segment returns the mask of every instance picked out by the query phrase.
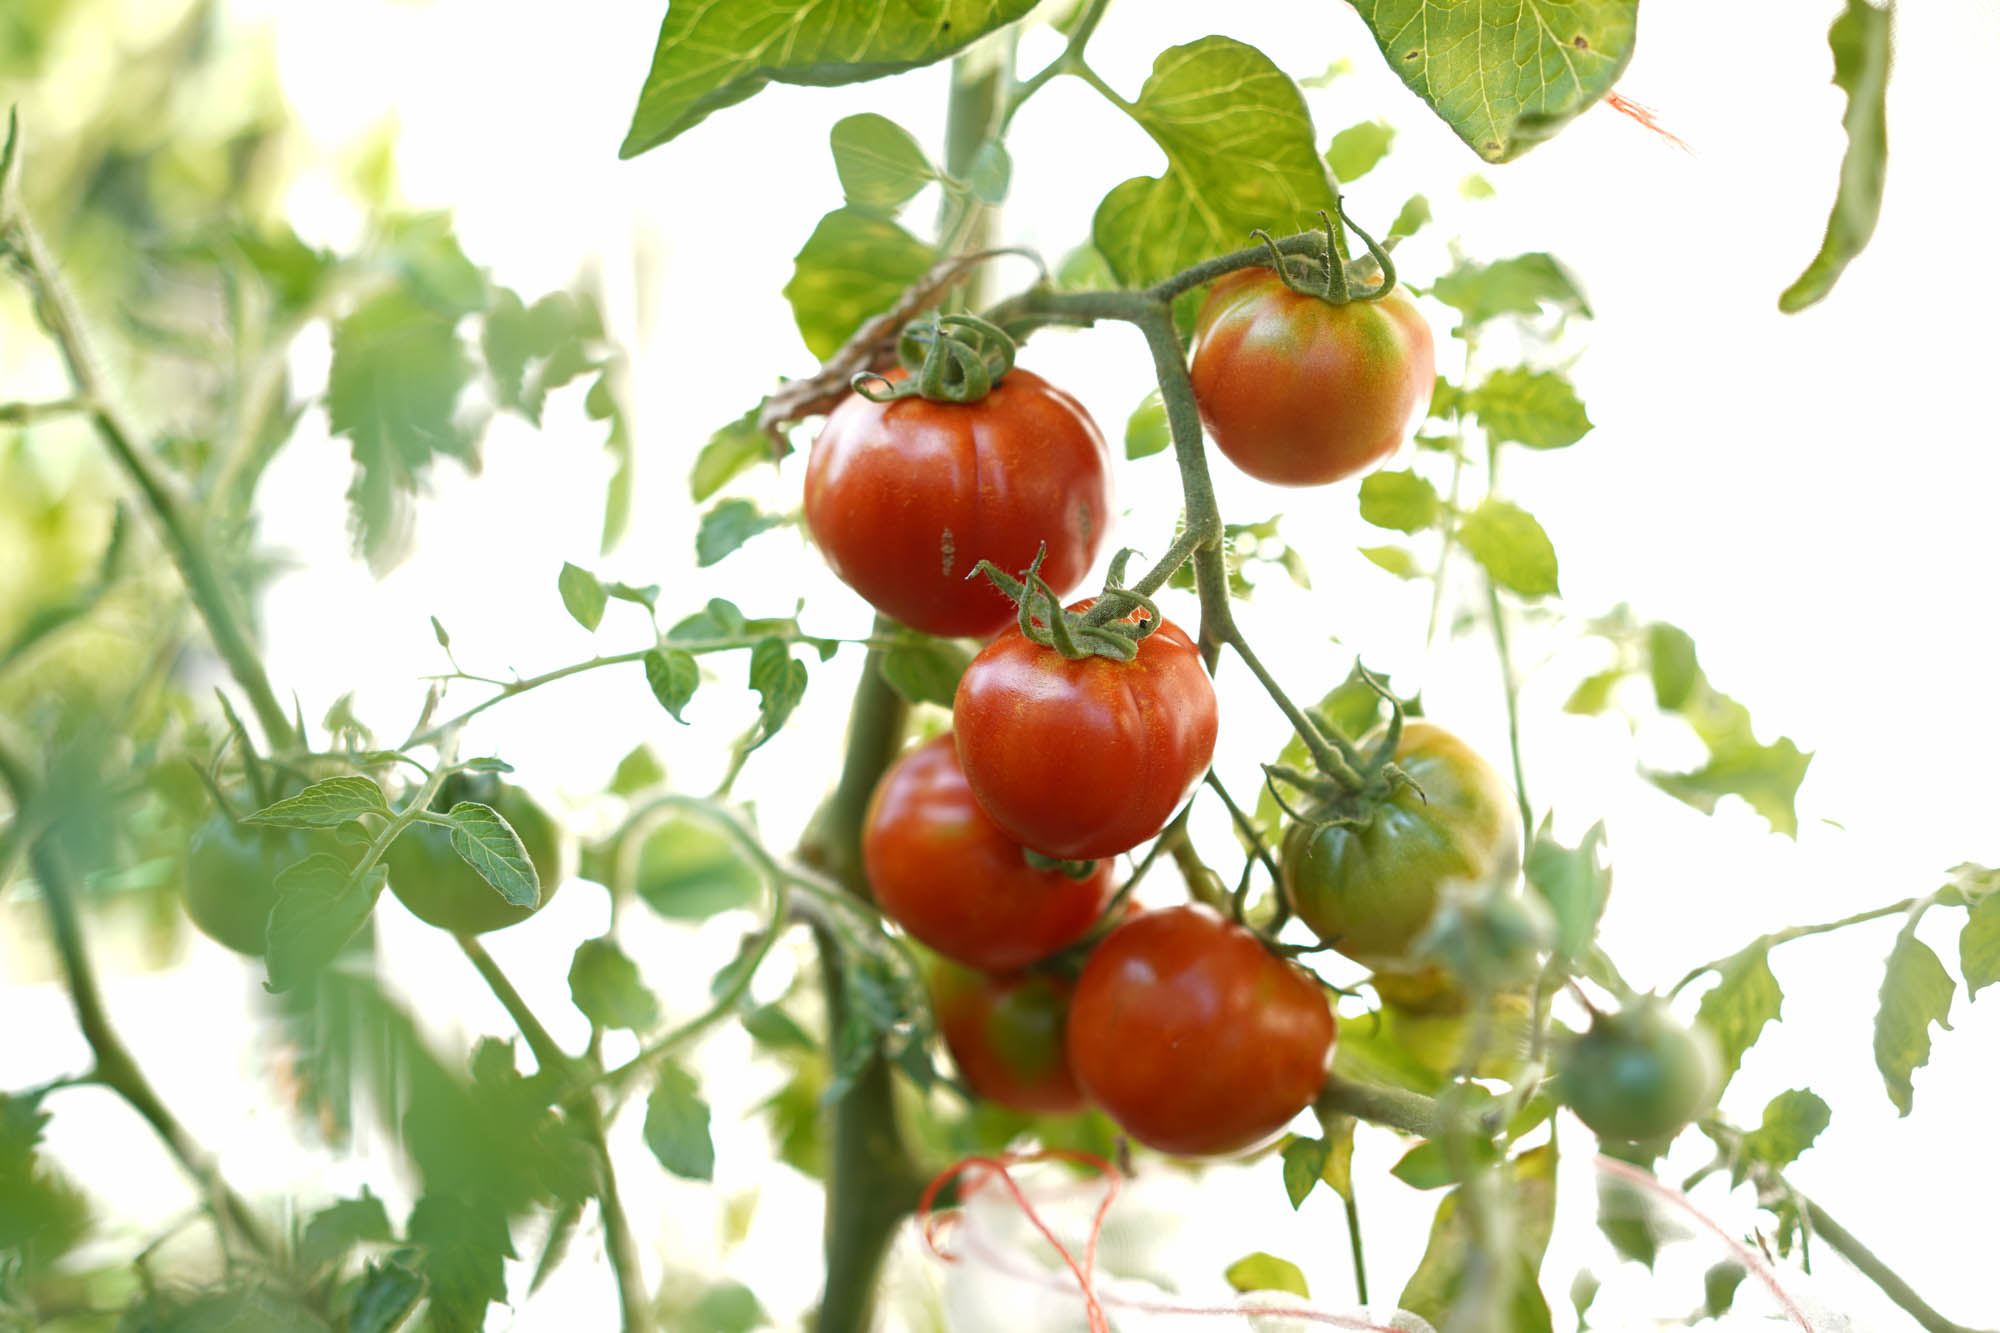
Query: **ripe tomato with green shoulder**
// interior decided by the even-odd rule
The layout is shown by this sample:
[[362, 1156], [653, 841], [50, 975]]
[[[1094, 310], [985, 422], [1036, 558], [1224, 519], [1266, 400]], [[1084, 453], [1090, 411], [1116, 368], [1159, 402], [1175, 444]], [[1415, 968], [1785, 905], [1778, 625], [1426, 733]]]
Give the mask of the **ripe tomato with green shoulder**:
[[1321, 485], [1351, 477], [1379, 465], [1409, 439], [1430, 401], [1435, 379], [1434, 338], [1419, 311], [1401, 292], [1338, 304], [1290, 288], [1273, 268], [1246, 268], [1217, 279], [1198, 318], [1190, 371], [1199, 416], [1214, 443], [1240, 470], [1263, 481], [1286, 486]]
[[[1072, 660], [1025, 637], [1017, 623], [974, 657], [961, 678], [954, 700], [954, 723], [959, 759], [979, 804], [1009, 837], [1052, 858], [1080, 861], [1114, 856], [1158, 834], [1193, 792], [1209, 768], [1219, 725], [1216, 694], [1197, 647], [1170, 619], [1137, 643], [1137, 655], [1129, 662], [1095, 655]], [[1069, 608], [1081, 613], [1093, 603], [1088, 599]]]
[[271, 828], [242, 824], [219, 810], [204, 822], [190, 840], [184, 874], [184, 901], [189, 917], [204, 934], [234, 951], [254, 958], [265, 955], [267, 923], [277, 898], [276, 875], [312, 854], [308, 836], [303, 830]]
[[555, 820], [525, 791], [490, 774], [456, 773], [445, 779], [429, 808], [444, 813], [460, 802], [476, 802], [494, 809], [515, 830], [539, 878], [541, 898], [535, 907], [521, 907], [510, 903], [452, 848], [449, 829], [430, 823], [413, 823], [391, 844], [383, 858], [391, 891], [412, 913], [429, 924], [456, 934], [481, 934], [518, 924], [537, 912], [560, 888], [563, 873], [561, 835]]
[[1428, 722], [1414, 719], [1405, 723], [1392, 760], [1416, 785], [1397, 788], [1360, 827], [1316, 823], [1312, 818], [1291, 823], [1282, 841], [1279, 859], [1283, 889], [1296, 914], [1326, 943], [1381, 973], [1420, 970], [1409, 956], [1412, 943], [1436, 911], [1443, 885], [1452, 880], [1482, 883], [1519, 868], [1520, 822], [1514, 797], [1493, 767], [1451, 732]]
[[[1110, 452], [1100, 431], [1078, 400], [1031, 372], [1014, 367], [984, 397], [970, 403], [934, 402], [913, 395], [884, 403], [854, 393], [830, 413], [813, 447], [804, 484], [804, 517], [833, 572], [883, 614], [907, 626], [936, 635], [985, 637], [999, 630], [1015, 615], [1013, 605], [984, 579], [966, 577], [983, 558], [1008, 571], [1023, 568], [1045, 547], [1041, 576], [1062, 596], [1076, 589], [1102, 548], [1112, 519]], [[908, 374], [895, 369], [884, 378], [899, 384]]]
[[1711, 1106], [1721, 1086], [1721, 1066], [1714, 1042], [1704, 1029], [1685, 1026], [1673, 1015], [1664, 1000], [1647, 995], [1618, 1011], [1597, 1014], [1584, 1034], [1570, 1034], [1557, 1042], [1554, 1052], [1554, 1088], [1560, 1100], [1602, 1138], [1619, 1142], [1655, 1142], [1672, 1138]]
[[929, 982], [939, 1030], [966, 1083], [981, 1096], [1012, 1109], [1031, 1114], [1067, 1114], [1083, 1110], [1089, 1105], [1071, 1070], [1064, 1041], [1075, 982], [1049, 972], [1031, 971], [995, 976], [959, 965], [940, 955], [929, 970]]
[[1200, 906], [1180, 906], [1141, 914], [1112, 931], [1090, 954], [1071, 1001], [1067, 1045], [1071, 1066], [1083, 1091], [1134, 1138], [1165, 1153], [1210, 1156], [1239, 1151], [1268, 1140], [1313, 1100], [1331, 1067], [1336, 1022], [1318, 981], [1305, 970], [1271, 952], [1257, 935]]
[[1031, 864], [1022, 845], [1002, 831], [975, 799], [960, 764], [954, 736], [947, 732], [911, 749], [894, 762], [877, 784], [864, 817], [862, 846], [864, 869], [878, 906], [920, 942], [948, 958], [988, 972], [1011, 972], [1047, 957], [1080, 938], [1097, 919], [1115, 890], [1109, 863], [1102, 860], [1083, 875]]

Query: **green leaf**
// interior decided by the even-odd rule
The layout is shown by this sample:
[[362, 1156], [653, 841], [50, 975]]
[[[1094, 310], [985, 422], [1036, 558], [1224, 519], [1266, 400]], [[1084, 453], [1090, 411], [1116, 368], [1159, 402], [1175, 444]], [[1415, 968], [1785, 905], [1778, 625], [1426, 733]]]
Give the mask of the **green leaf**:
[[698, 1094], [695, 1080], [676, 1064], [662, 1064], [653, 1090], [648, 1099], [643, 1129], [644, 1142], [667, 1171], [687, 1179], [709, 1181], [713, 1179], [714, 1149], [710, 1131], [710, 1109]]
[[831, 86], [869, 80], [934, 63], [1026, 15], [1036, 0], [933, 0], [921, 5], [899, 0], [714, 0], [706, 4], [671, 3], [663, 20], [652, 62], [619, 155], [629, 159], [676, 137], [719, 110], [747, 99], [771, 82]]
[[279, 872], [274, 883], [278, 895], [267, 926], [267, 991], [282, 992], [294, 988], [331, 960], [368, 918], [383, 887], [386, 874], [378, 864], [357, 882], [351, 882], [350, 867], [331, 853], [317, 853]]
[[487, 1304], [506, 1301], [505, 1260], [514, 1256], [505, 1212], [482, 1200], [428, 1193], [415, 1204], [406, 1228], [410, 1242], [424, 1250], [423, 1267], [429, 1286], [428, 1318], [435, 1333], [476, 1333], [484, 1327]]
[[[1435, 283], [1430, 295], [1460, 312], [1468, 330], [1503, 315], [1537, 316], [1546, 303], [1562, 313], [1590, 317], [1592, 312], [1584, 296], [1563, 266], [1551, 254], [1534, 252], [1484, 265], [1464, 259]], [[1439, 415], [1435, 403], [1431, 415]]]
[[1595, 716], [1603, 713], [1609, 704], [1611, 693], [1627, 673], [1615, 669], [1596, 673], [1581, 681], [1564, 704], [1564, 711], [1572, 714]]
[[346, 1333], [391, 1333], [401, 1327], [425, 1291], [425, 1281], [422, 1275], [395, 1259], [382, 1264], [369, 1263], [355, 1286], [347, 1308]]
[[651, 747], [642, 742], [621, 758], [608, 785], [608, 789], [612, 794], [628, 797], [662, 783], [666, 780], [666, 770]]
[[1125, 457], [1129, 460], [1135, 460], [1163, 452], [1171, 447], [1172, 441], [1165, 407], [1160, 392], [1156, 389], [1149, 393], [1128, 419], [1124, 436]]
[[635, 874], [635, 887], [639, 897], [657, 914], [672, 920], [700, 921], [726, 910], [749, 907], [757, 903], [762, 883], [756, 871], [745, 862], [728, 836], [696, 820], [669, 819], [652, 830], [641, 847]]
[[1849, 96], [1842, 124], [1849, 140], [1839, 175], [1838, 189], [1821, 248], [1804, 272], [1779, 296], [1779, 309], [1793, 314], [1826, 297], [1849, 262], [1865, 248], [1878, 222], [1886, 169], [1886, 91], [1892, 52], [1891, 10], [1863, 0], [1849, 0], [1846, 9], [1833, 21], [1828, 38], [1834, 61], [1833, 83]]
[[952, 705], [959, 680], [973, 655], [961, 642], [930, 636], [910, 634], [901, 636], [880, 659], [879, 668], [884, 680], [910, 704], [929, 703], [948, 708]]
[[290, 828], [333, 828], [365, 815], [388, 815], [389, 811], [381, 789], [373, 780], [358, 776], [340, 776], [315, 782], [294, 796], [277, 802], [245, 817], [243, 822]]
[[482, 327], [482, 348], [499, 403], [539, 426], [547, 394], [599, 365], [600, 359], [586, 345], [602, 335], [601, 318], [593, 305], [568, 292], [551, 292], [527, 307], [511, 289], [498, 290]]
[[677, 622], [668, 629], [666, 637], [674, 641], [691, 641], [734, 638], [745, 630], [747, 622], [740, 609], [726, 599], [711, 598], [702, 611], [694, 613]]
[[361, 1198], [340, 1200], [316, 1213], [305, 1227], [298, 1254], [300, 1265], [306, 1272], [317, 1272], [340, 1262], [358, 1243], [389, 1241], [392, 1237], [391, 1225], [381, 1200], [364, 1188]]
[[1401, 579], [1408, 580], [1422, 577], [1422, 573], [1412, 552], [1402, 547], [1391, 545], [1357, 548], [1360, 554], [1374, 564]]
[[565, 609], [584, 629], [595, 632], [601, 622], [607, 603], [606, 587], [593, 575], [570, 562], [565, 562], [559, 574], [558, 587]]
[[998, 140], [989, 140], [978, 149], [968, 170], [967, 184], [975, 198], [983, 203], [996, 206], [1004, 202], [1011, 184], [1012, 165], [1011, 158], [1003, 143]]
[[[1512, 1189], [1513, 1223], [1508, 1236], [1513, 1251], [1512, 1298], [1502, 1326], [1510, 1333], [1550, 1333], [1550, 1316], [1536, 1279], [1553, 1224], [1555, 1151], [1550, 1145], [1520, 1153], [1506, 1169], [1506, 1186]], [[1397, 1302], [1399, 1306], [1442, 1327], [1465, 1279], [1467, 1262], [1474, 1247], [1469, 1224], [1462, 1214], [1461, 1190], [1454, 1190], [1442, 1200], [1433, 1222], [1426, 1252]]]
[[819, 1044], [793, 1017], [777, 1004], [767, 1004], [748, 1010], [742, 1016], [742, 1024], [746, 1032], [759, 1044], [774, 1050], [809, 1052], [818, 1050]]
[[1405, 202], [1391, 226], [1385, 238], [1385, 243], [1412, 236], [1432, 220], [1432, 211], [1427, 199], [1423, 194], [1414, 195]]
[[403, 289], [391, 289], [364, 302], [334, 325], [326, 403], [331, 434], [348, 438], [357, 471], [348, 493], [356, 545], [378, 577], [403, 559], [410, 536], [410, 500], [434, 457], [442, 454], [476, 464], [476, 440], [456, 418], [459, 395], [472, 378], [473, 363], [457, 330], [458, 314], [428, 306]]
[[1223, 1276], [1237, 1292], [1263, 1291], [1283, 1291], [1305, 1299], [1311, 1298], [1307, 1282], [1298, 1266], [1284, 1259], [1260, 1251], [1249, 1254], [1229, 1265]]
[[1907, 1116], [1912, 1108], [1912, 1072], [1929, 1062], [1931, 1040], [1928, 1027], [1933, 1024], [1950, 1031], [1949, 1012], [1956, 985], [1933, 951], [1906, 929], [1898, 938], [1887, 961], [1874, 1035], [1875, 1059], [1889, 1096], [1901, 1115]]
[[586, 940], [576, 950], [567, 976], [574, 1005], [599, 1027], [643, 1032], [657, 1026], [661, 1017], [657, 999], [642, 983], [636, 966], [609, 937]]
[[1713, 748], [1711, 762], [1690, 773], [1647, 773], [1654, 785], [1707, 814], [1713, 811], [1719, 796], [1732, 795], [1742, 798], [1764, 817], [1774, 831], [1789, 837], [1797, 836], [1796, 794], [1813, 756], [1799, 750], [1789, 738], [1781, 738], [1770, 746], [1744, 740]]
[[934, 249], [889, 220], [857, 209], [844, 208], [825, 214], [795, 259], [793, 275], [783, 289], [807, 349], [823, 360], [833, 355], [864, 321], [891, 306], [907, 287], [928, 270], [937, 257]]
[[1324, 1120], [1329, 1150], [1320, 1178], [1347, 1202], [1353, 1203], [1352, 1166], [1356, 1124], [1355, 1117], [1343, 1115]]
[[892, 211], [901, 206], [937, 175], [920, 145], [910, 133], [886, 117], [870, 112], [844, 118], [833, 125], [829, 139], [837, 173], [847, 203], [873, 210]]
[[1725, 1085], [1740, 1066], [1743, 1054], [1758, 1040], [1765, 1026], [1781, 1017], [1783, 993], [1769, 966], [1766, 950], [1759, 948], [1735, 955], [1720, 970], [1720, 983], [1703, 995], [1695, 1020], [1713, 1035], [1722, 1064]]
[[1369, 27], [1391, 68], [1467, 145], [1488, 162], [1508, 162], [1549, 137], [1611, 90], [1633, 55], [1638, 0], [1548, 0], [1502, 5], [1437, 4], [1429, 0], [1355, 0], [1355, 7]]
[[[1749, 1158], [1780, 1170], [1789, 1165], [1809, 1148], [1830, 1123], [1831, 1113], [1826, 1103], [1809, 1089], [1793, 1089], [1779, 1094], [1768, 1103], [1764, 1111], [1760, 1128], [1743, 1135], [1742, 1148]], [[1735, 1183], [1741, 1184], [1745, 1173], [1739, 1170]]]
[[1706, 682], [1699, 668], [1696, 648], [1690, 635], [1674, 626], [1658, 621], [1647, 627], [1647, 645], [1648, 665], [1658, 707], [1672, 711], [1681, 711], [1694, 696], [1695, 687]]
[[532, 908], [538, 905], [542, 895], [538, 874], [516, 832], [496, 810], [479, 802], [461, 801], [445, 813], [452, 849], [512, 906]]
[[688, 1313], [685, 1322], [677, 1326], [689, 1333], [749, 1333], [769, 1325], [771, 1321], [752, 1291], [739, 1283], [727, 1280], [708, 1288]]
[[1338, 181], [1347, 184], [1359, 179], [1375, 167], [1388, 152], [1395, 135], [1395, 129], [1385, 122], [1379, 120], [1356, 124], [1336, 134], [1324, 154], [1325, 159]]
[[1704, 1315], [1709, 1318], [1718, 1318], [1730, 1310], [1737, 1290], [1747, 1275], [1747, 1270], [1735, 1260], [1725, 1260], [1711, 1266], [1704, 1274]]
[[1093, 222], [1093, 240], [1118, 278], [1130, 286], [1155, 282], [1203, 258], [1248, 245], [1253, 227], [1282, 235], [1317, 227], [1317, 211], [1335, 208], [1324, 165], [1315, 149], [1311, 120], [1297, 86], [1258, 49], [1221, 37], [1209, 37], [1162, 52], [1130, 113], [1164, 151], [1169, 166], [1163, 177], [1133, 177], [1114, 188], [1100, 204]]
[[690, 701], [699, 684], [699, 667], [691, 654], [679, 649], [648, 650], [643, 659], [643, 665], [648, 685], [664, 709], [678, 722], [686, 724], [681, 712]]
[[1527, 598], [1557, 593], [1558, 589], [1557, 557], [1548, 537], [1534, 517], [1513, 503], [1489, 497], [1466, 517], [1460, 529], [1460, 542], [1497, 584]]
[[702, 516], [696, 538], [697, 565], [701, 567], [712, 566], [732, 553], [753, 537], [785, 523], [783, 516], [763, 514], [752, 500], [732, 497], [722, 501]]
[[1359, 489], [1359, 505], [1362, 518], [1373, 525], [1406, 533], [1415, 533], [1434, 525], [1441, 511], [1441, 503], [1435, 487], [1429, 481], [1412, 471], [1379, 471], [1366, 476]]
[[771, 459], [772, 441], [757, 425], [761, 404], [712, 434], [697, 455], [690, 478], [691, 497], [697, 503], [707, 500], [730, 481], [757, 463]]
[[1495, 372], [1465, 398], [1465, 408], [1477, 416], [1493, 439], [1519, 443], [1535, 449], [1561, 448], [1578, 442], [1593, 426], [1567, 378], [1557, 371], [1532, 371], [1519, 367]]
[[53, 1168], [36, 1150], [50, 1115], [41, 1108], [42, 1092], [18, 1095], [0, 1094], [0, 1257], [0, 1327], [4, 1327], [9, 1273], [39, 1276], [84, 1240], [92, 1227], [88, 1198]]
[[808, 683], [808, 675], [804, 664], [793, 658], [782, 640], [774, 637], [760, 640], [752, 650], [749, 672], [749, 684], [760, 696], [760, 709], [764, 741], [776, 734], [803, 697]]
[[661, 590], [659, 585], [648, 585], [637, 587], [621, 582], [608, 582], [602, 585], [609, 598], [624, 601], [645, 607], [650, 611], [655, 607]]
[[1294, 1210], [1298, 1209], [1315, 1186], [1321, 1181], [1333, 1146], [1326, 1139], [1295, 1137], [1287, 1141], [1282, 1151], [1283, 1181], [1288, 1198]]
[[1960, 966], [1967, 988], [1968, 998], [1973, 999], [1982, 988], [2000, 981], [2000, 892], [1991, 892], [1972, 904], [1967, 921], [1959, 937]]
[[[1392, 1175], [1413, 1189], [1428, 1190], [1446, 1187], [1458, 1183], [1458, 1177], [1441, 1142], [1427, 1140], [1416, 1145], [1403, 1155], [1391, 1168]], [[1497, 1151], [1490, 1140], [1472, 1139], [1465, 1144], [1469, 1159], [1480, 1166], [1489, 1165], [1497, 1160]]]
[[451, 215], [444, 211], [399, 214], [388, 219], [382, 229], [380, 243], [410, 292], [426, 305], [454, 318], [488, 308], [490, 288], [483, 273], [467, 258], [454, 233]]
[[1609, 896], [1612, 876], [1602, 857], [1606, 828], [1601, 820], [1592, 826], [1576, 849], [1566, 848], [1552, 836], [1552, 817], [1545, 817], [1528, 852], [1524, 868], [1527, 881], [1549, 905], [1557, 922], [1556, 948], [1559, 955], [1576, 965], [1587, 956]]

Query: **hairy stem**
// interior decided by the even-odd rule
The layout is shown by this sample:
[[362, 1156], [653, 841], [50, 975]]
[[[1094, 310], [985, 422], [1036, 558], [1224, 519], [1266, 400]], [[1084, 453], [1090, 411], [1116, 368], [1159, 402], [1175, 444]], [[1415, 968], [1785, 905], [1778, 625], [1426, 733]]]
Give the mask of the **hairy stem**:
[[1819, 1205], [1807, 1198], [1805, 1206], [1812, 1233], [1844, 1257], [1899, 1307], [1912, 1316], [1927, 1333], [1982, 1333], [1977, 1330], [1950, 1320], [1930, 1306], [1910, 1285]]
[[1827, 922], [1790, 927], [1760, 936], [1733, 953], [1701, 964], [1691, 969], [1672, 986], [1666, 994], [1671, 999], [1706, 973], [1718, 972], [1734, 959], [1746, 953], [1768, 949], [1789, 941], [1839, 930], [1850, 926], [1888, 917], [1905, 915], [1917, 906], [1933, 899], [1935, 894], [1909, 898]]

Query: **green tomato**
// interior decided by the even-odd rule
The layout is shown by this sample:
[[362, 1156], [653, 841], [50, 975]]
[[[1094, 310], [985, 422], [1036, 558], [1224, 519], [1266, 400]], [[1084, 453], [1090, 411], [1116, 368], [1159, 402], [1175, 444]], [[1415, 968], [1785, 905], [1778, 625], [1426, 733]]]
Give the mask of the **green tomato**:
[[1398, 789], [1361, 828], [1294, 822], [1283, 839], [1280, 856], [1283, 888], [1296, 913], [1325, 943], [1378, 971], [1420, 971], [1411, 955], [1412, 945], [1436, 911], [1444, 884], [1455, 881], [1478, 885], [1515, 872], [1519, 863], [1520, 829], [1514, 798], [1495, 770], [1454, 735], [1430, 723], [1413, 719], [1405, 724], [1393, 760], [1417, 785]]
[[1564, 1039], [1555, 1050], [1555, 1086], [1561, 1100], [1603, 1139], [1624, 1142], [1650, 1142], [1672, 1138], [1711, 1105], [1721, 1086], [1721, 1069], [1714, 1043], [1705, 1030], [1683, 1026], [1672, 1014], [1664, 1000], [1648, 996], [1618, 1012], [1597, 1015], [1587, 1032]]
[[554, 820], [524, 791], [491, 775], [455, 774], [445, 780], [430, 807], [442, 813], [460, 802], [471, 801], [491, 806], [516, 831], [541, 882], [541, 900], [534, 908], [512, 905], [452, 849], [449, 830], [436, 824], [414, 823], [391, 844], [383, 859], [391, 890], [412, 913], [429, 924], [456, 934], [480, 934], [518, 924], [539, 910], [561, 886], [562, 864], [560, 831]]
[[259, 958], [266, 952], [266, 928], [277, 894], [274, 881], [280, 872], [307, 857], [312, 849], [304, 831], [266, 828], [242, 824], [220, 811], [205, 821], [190, 840], [185, 868], [184, 899], [189, 918], [206, 935], [238, 953]]

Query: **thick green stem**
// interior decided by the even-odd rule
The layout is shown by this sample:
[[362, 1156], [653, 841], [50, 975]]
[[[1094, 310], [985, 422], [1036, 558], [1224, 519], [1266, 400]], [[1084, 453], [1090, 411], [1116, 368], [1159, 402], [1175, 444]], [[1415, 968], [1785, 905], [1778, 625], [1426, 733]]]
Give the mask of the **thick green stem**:
[[1315, 1109], [1322, 1119], [1334, 1114], [1342, 1114], [1425, 1138], [1438, 1138], [1445, 1134], [1448, 1118], [1436, 1100], [1418, 1093], [1372, 1084], [1354, 1082], [1336, 1074], [1329, 1075], [1315, 1101]]
[[1981, 1333], [1971, 1327], [1954, 1322], [1935, 1310], [1903, 1279], [1850, 1232], [1838, 1223], [1817, 1203], [1805, 1199], [1805, 1206], [1812, 1233], [1844, 1257], [1898, 1306], [1913, 1317], [1928, 1333]]

